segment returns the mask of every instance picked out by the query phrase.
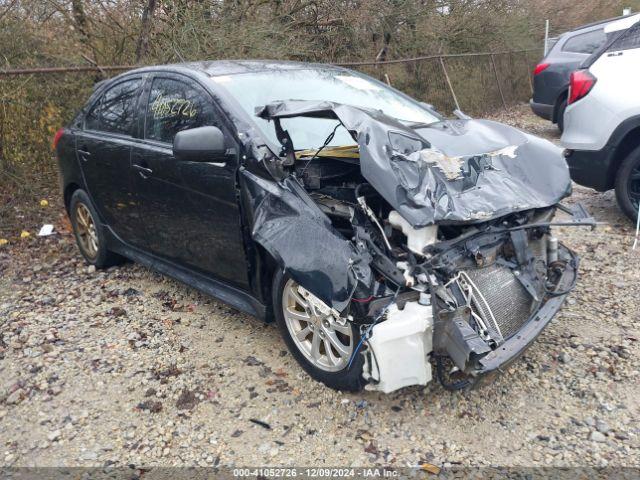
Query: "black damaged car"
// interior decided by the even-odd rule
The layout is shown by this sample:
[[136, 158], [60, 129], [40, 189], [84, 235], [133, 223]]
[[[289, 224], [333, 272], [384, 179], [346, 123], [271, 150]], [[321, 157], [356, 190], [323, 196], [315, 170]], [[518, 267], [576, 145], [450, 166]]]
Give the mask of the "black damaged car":
[[[563, 207], [559, 202], [571, 192], [570, 176], [560, 150], [547, 141], [495, 122], [465, 118], [447, 120], [429, 107], [370, 77], [335, 66], [269, 61], [222, 61], [139, 68], [99, 84], [79, 115], [54, 138], [62, 177], [64, 200], [82, 256], [99, 269], [129, 258], [184, 282], [240, 310], [277, 323], [292, 354], [312, 377], [334, 388], [348, 390], [367, 388], [387, 392], [409, 385], [424, 385], [432, 379], [432, 369], [446, 389], [472, 386], [518, 357], [552, 319], [577, 280], [578, 257], [552, 235], [552, 225], [594, 225], [583, 209]], [[559, 221], [553, 219], [558, 209], [565, 212]]]

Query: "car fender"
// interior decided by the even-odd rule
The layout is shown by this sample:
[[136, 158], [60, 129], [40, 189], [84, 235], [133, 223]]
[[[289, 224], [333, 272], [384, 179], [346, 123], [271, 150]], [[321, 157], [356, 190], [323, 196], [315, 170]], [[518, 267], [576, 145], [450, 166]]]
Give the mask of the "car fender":
[[246, 170], [241, 170], [241, 177], [247, 193], [251, 235], [252, 239], [269, 253], [277, 264], [292, 278], [326, 304], [341, 313], [347, 308], [357, 287], [369, 289], [372, 283], [371, 258], [367, 251], [357, 248], [354, 243], [344, 238], [332, 225], [330, 220], [309, 197], [295, 179], [288, 177], [277, 183], [257, 176]]

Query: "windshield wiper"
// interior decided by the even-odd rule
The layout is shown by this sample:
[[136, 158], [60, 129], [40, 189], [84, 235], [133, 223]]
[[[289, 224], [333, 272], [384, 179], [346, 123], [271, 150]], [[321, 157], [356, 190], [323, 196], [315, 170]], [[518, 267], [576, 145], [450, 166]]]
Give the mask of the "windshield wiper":
[[333, 130], [328, 136], [325, 140], [323, 144], [314, 154], [309, 160], [305, 166], [302, 170], [300, 177], [302, 178], [307, 169], [313, 160], [317, 158], [323, 149], [327, 147], [328, 145], [333, 139], [337, 130], [343, 123], [339, 122], [338, 123]]

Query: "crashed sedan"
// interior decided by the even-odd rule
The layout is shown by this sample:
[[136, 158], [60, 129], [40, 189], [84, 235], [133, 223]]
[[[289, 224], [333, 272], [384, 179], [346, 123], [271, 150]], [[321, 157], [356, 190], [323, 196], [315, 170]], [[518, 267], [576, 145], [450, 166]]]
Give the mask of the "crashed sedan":
[[53, 139], [60, 165], [65, 203], [81, 254], [98, 269], [128, 258], [187, 283], [251, 315], [276, 321], [292, 355], [312, 377], [340, 390], [369, 389], [390, 392], [409, 385], [426, 385], [435, 375], [445, 388], [460, 389], [481, 383], [516, 359], [550, 322], [578, 280], [578, 257], [552, 234], [553, 225], [592, 226], [593, 221], [580, 206], [569, 208], [559, 203], [572, 192], [568, 170], [559, 149], [549, 142], [496, 122], [472, 119], [457, 111], [457, 119], [447, 120], [433, 109], [370, 77], [340, 67], [289, 62], [223, 61], [140, 68], [99, 84], [80, 114]]

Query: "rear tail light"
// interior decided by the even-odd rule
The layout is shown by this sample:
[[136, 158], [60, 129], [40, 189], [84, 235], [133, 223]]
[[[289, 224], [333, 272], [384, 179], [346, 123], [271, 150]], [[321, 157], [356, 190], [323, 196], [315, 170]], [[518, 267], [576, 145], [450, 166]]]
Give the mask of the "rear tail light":
[[535, 68], [533, 72], [534, 76], [537, 75], [549, 67], [551, 65], [548, 63], [539, 63]]
[[591, 91], [597, 80], [588, 70], [577, 70], [572, 73], [570, 77], [570, 82], [568, 104], [571, 104], [586, 96]]
[[60, 128], [55, 134], [53, 138], [52, 146], [54, 150], [57, 148], [57, 145], [64, 133], [64, 128]]

